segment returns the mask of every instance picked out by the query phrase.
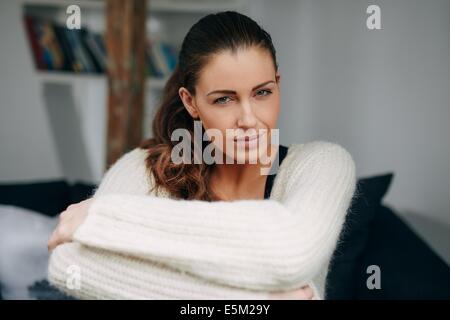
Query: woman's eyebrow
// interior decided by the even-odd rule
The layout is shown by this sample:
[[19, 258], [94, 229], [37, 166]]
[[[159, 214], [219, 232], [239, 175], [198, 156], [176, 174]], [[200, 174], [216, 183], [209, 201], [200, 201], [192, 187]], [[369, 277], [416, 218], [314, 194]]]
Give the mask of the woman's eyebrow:
[[[221, 93], [232, 94], [236, 94], [236, 91], [223, 89], [221, 90], [217, 90], [209, 92], [207, 95], [208, 96], [215, 93]], [[267, 84], [271, 83], [275, 83], [274, 79], [269, 81], [267, 81], [258, 85], [253, 88], [252, 87], [252, 92], [253, 91]]]

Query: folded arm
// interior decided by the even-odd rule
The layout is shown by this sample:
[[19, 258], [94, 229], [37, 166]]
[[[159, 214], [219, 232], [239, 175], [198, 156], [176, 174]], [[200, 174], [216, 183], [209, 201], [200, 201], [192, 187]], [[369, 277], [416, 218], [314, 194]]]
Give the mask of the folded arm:
[[332, 255], [356, 186], [355, 167], [352, 157], [344, 148], [332, 143], [320, 142], [307, 144], [290, 151], [283, 163], [285, 169], [279, 172], [275, 181], [273, 196], [278, 200], [248, 200], [208, 202], [193, 200], [178, 200], [141, 195], [112, 193], [98, 196], [92, 204], [87, 218], [74, 235], [74, 240], [86, 245], [165, 264], [188, 274], [206, 279], [215, 283], [257, 290], [293, 289], [307, 284]]
[[[48, 280], [55, 286], [71, 296], [82, 299], [223, 299], [227, 300], [236, 299], [245, 299], [258, 300], [271, 298], [268, 291], [254, 291], [215, 283], [186, 273], [159, 262], [133, 256], [82, 244], [75, 242], [58, 245], [51, 253], [48, 270]], [[137, 148], [125, 154], [109, 168], [103, 177], [101, 182], [93, 195], [93, 199], [112, 193], [145, 194], [148, 190], [148, 184], [142, 180], [147, 177], [144, 161], [146, 155]], [[80, 287], [71, 288], [67, 285], [73, 283], [73, 271], [79, 271], [79, 281]]]

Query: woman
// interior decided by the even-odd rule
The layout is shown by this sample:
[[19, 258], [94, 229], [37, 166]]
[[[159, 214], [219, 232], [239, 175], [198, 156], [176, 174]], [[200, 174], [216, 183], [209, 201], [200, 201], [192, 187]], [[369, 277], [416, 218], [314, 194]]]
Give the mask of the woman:
[[[49, 249], [53, 250], [49, 265], [49, 281], [60, 289], [78, 298], [219, 299], [324, 299], [326, 273], [356, 187], [355, 165], [350, 154], [337, 143], [318, 141], [278, 148], [273, 135], [280, 107], [280, 76], [275, 52], [270, 35], [251, 19], [239, 13], [229, 11], [205, 16], [190, 29], [183, 42], [177, 67], [165, 87], [162, 100], [153, 123], [153, 138], [125, 154], [107, 171], [93, 197], [78, 204], [69, 206], [61, 215], [60, 223], [49, 241]], [[179, 140], [173, 141], [173, 134], [178, 129], [185, 129], [192, 138], [199, 120], [205, 131], [219, 133], [210, 143], [204, 142], [190, 154], [186, 149], [181, 152], [183, 160], [195, 160], [209, 146], [217, 147], [213, 153], [216, 160], [229, 160], [209, 164], [204, 161], [173, 161], [178, 152]], [[276, 176], [261, 173], [265, 166], [259, 157], [255, 163], [250, 161], [255, 147], [268, 153], [272, 165], [277, 154], [281, 161]], [[79, 286], [68, 285], [75, 279]]]

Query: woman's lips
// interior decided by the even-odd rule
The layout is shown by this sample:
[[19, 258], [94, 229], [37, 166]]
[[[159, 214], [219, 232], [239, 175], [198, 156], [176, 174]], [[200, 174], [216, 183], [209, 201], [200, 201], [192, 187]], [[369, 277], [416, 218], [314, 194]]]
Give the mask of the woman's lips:
[[234, 140], [237, 141], [251, 141], [259, 138], [259, 135], [255, 135], [251, 136], [248, 136], [235, 138]]
[[263, 136], [264, 136], [265, 132], [262, 132], [262, 133], [255, 135], [250, 136], [236, 137], [234, 138], [234, 142], [238, 144], [238, 145], [241, 144], [245, 145], [246, 149], [248, 147], [256, 147]]

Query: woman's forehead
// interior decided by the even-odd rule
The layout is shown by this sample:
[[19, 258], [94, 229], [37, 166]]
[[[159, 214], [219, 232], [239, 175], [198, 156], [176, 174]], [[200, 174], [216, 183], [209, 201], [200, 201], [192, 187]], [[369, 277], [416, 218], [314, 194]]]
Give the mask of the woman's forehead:
[[267, 81], [275, 79], [275, 71], [273, 62], [270, 53], [266, 50], [258, 48], [236, 50], [236, 54], [230, 51], [226, 51], [216, 54], [210, 58], [200, 74], [199, 80], [197, 84], [200, 90], [207, 92], [224, 89], [229, 90], [250, 89], [256, 85]]

